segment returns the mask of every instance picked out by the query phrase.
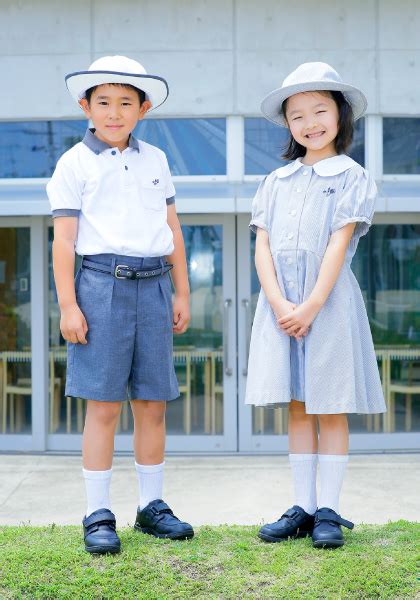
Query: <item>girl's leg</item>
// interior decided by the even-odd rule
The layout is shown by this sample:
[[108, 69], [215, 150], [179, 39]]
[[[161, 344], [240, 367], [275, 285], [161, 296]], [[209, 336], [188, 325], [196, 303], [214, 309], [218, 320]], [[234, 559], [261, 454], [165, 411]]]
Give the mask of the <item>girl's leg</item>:
[[289, 406], [289, 425], [288, 429], [289, 441], [289, 459], [291, 467], [295, 493], [295, 504], [301, 507], [307, 513], [312, 515], [316, 512], [317, 504], [316, 486], [318, 441], [316, 416], [306, 414], [305, 409], [305, 404], [296, 400], [292, 400]]
[[121, 410], [121, 402], [105, 402], [88, 400], [85, 424], [83, 435], [83, 470], [88, 504], [86, 512], [86, 516], [101, 508], [111, 509], [110, 497], [109, 493], [112, 470], [112, 462], [114, 447], [114, 440], [115, 430]]
[[319, 502], [319, 508], [327, 507], [339, 513], [339, 498], [343, 480], [348, 460], [348, 451], [349, 439], [347, 415], [343, 414], [332, 414], [330, 415], [319, 415], [320, 438], [319, 443], [320, 480], [321, 486]]
[[133, 442], [135, 457], [135, 465], [138, 477], [140, 502], [139, 507], [141, 511], [153, 500], [162, 499], [164, 457], [166, 429], [165, 425], [165, 416], [166, 402], [162, 401], [132, 400], [131, 404], [134, 421], [134, 433]]

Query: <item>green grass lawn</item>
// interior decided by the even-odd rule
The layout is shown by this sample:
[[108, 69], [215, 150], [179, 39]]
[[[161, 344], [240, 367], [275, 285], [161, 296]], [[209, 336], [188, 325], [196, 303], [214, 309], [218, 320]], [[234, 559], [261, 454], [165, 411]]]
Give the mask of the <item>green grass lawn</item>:
[[266, 544], [257, 538], [258, 527], [220, 526], [199, 528], [194, 539], [187, 542], [173, 542], [156, 539], [127, 528], [119, 530], [123, 550], [117, 555], [91, 556], [84, 552], [80, 528], [72, 526], [26, 527], [0, 527], [0, 598], [61, 599], [164, 599], [187, 598], [220, 599], [253, 598], [294, 599], [309, 598], [313, 599], [420, 598], [418, 568], [420, 537], [420, 524], [399, 521], [382, 526], [359, 525], [353, 532], [346, 532], [346, 546], [336, 550], [317, 550], [312, 548], [310, 538], [277, 544]]

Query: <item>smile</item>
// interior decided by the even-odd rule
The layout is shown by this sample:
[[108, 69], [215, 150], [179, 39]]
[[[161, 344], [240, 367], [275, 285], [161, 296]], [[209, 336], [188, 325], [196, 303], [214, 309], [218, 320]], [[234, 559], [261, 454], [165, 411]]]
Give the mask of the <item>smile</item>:
[[322, 131], [320, 132], [310, 134], [306, 134], [305, 137], [309, 139], [316, 138], [318, 138], [322, 136], [326, 132]]

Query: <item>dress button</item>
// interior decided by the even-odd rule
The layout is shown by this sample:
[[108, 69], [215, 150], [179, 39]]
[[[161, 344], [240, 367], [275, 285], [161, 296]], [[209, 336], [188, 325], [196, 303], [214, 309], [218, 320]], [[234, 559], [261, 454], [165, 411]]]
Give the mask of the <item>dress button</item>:
[[293, 281], [289, 281], [289, 287], [292, 288], [294, 287], [294, 282]]
[[292, 239], [294, 237], [292, 232], [290, 232], [287, 237], [289, 238], [287, 239]]
[[286, 262], [288, 263], [286, 264], [292, 264], [292, 258], [290, 257], [288, 257]]
[[309, 171], [305, 170], [303, 171], [303, 175], [307, 176], [306, 175], [309, 173], [307, 172]]
[[290, 215], [295, 216], [297, 212], [295, 209], [293, 209], [290, 211]]
[[112, 155], [116, 155], [116, 151], [114, 150], [112, 150], [111, 153]]
[[299, 193], [303, 190], [301, 188], [297, 187], [295, 191], [298, 193]]

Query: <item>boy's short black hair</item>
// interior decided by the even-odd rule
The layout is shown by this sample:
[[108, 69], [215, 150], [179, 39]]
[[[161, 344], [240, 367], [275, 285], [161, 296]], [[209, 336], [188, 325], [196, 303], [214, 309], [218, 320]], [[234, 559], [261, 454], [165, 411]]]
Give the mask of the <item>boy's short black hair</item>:
[[[146, 98], [145, 93], [144, 91], [137, 88], [129, 84], [111, 83], [108, 85], [115, 85], [130, 89], [138, 93], [140, 103], [140, 107], [142, 105]], [[90, 104], [92, 93], [100, 86], [94, 86], [85, 91], [85, 97], [88, 103], [89, 104]]]
[[[342, 92], [336, 91], [328, 91], [335, 102], [337, 106], [339, 114], [337, 137], [335, 139], [335, 147], [337, 154], [345, 153], [351, 144], [353, 139], [354, 127], [354, 120], [352, 107], [345, 98]], [[290, 138], [282, 158], [286, 160], [293, 160], [306, 155], [306, 148], [297, 142], [290, 133]], [[281, 110], [286, 120], [287, 99], [283, 102]]]

